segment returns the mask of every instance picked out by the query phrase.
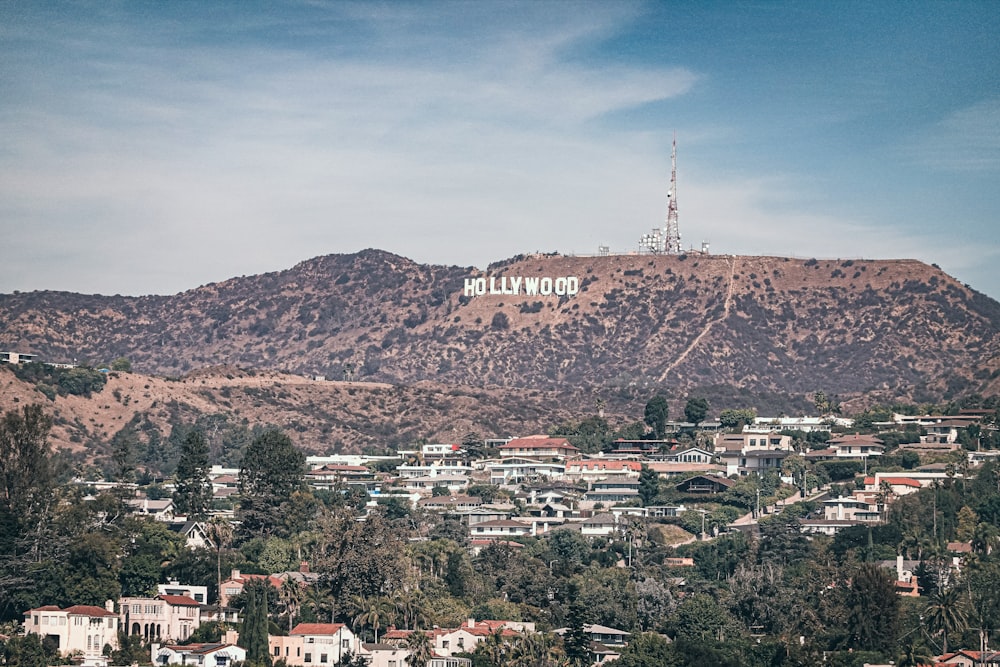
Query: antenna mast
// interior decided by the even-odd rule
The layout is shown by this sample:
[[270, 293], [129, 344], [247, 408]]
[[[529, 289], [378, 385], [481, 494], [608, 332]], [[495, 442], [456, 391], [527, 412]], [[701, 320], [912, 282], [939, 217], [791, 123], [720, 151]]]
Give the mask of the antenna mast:
[[665, 250], [667, 254], [682, 254], [681, 238], [679, 230], [678, 219], [677, 194], [676, 189], [677, 178], [676, 159], [676, 132], [674, 132], [671, 157], [672, 166], [670, 188], [668, 194], [668, 209], [665, 228]]
[[670, 187], [668, 193], [668, 209], [665, 225], [661, 228], [653, 228], [651, 232], [642, 236], [639, 242], [640, 250], [654, 254], [682, 254], [682, 249], [678, 223], [678, 211], [676, 197], [676, 133], [675, 131], [672, 145], [671, 160], [672, 166]]

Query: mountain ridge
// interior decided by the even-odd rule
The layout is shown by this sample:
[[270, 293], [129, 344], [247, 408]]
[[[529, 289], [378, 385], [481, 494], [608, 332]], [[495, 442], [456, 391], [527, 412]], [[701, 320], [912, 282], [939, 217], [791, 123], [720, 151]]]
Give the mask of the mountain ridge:
[[[995, 392], [1000, 368], [1000, 304], [917, 260], [804, 260], [778, 257], [718, 255], [626, 255], [586, 257], [551, 254], [521, 255], [492, 263], [485, 271], [470, 267], [427, 265], [371, 248], [357, 253], [318, 256], [285, 270], [211, 283], [172, 296], [110, 297], [59, 292], [0, 294], [0, 346], [58, 361], [130, 359], [138, 372], [175, 377], [205, 366], [232, 365], [313, 376], [406, 384], [429, 381], [459, 386], [529, 388], [556, 391], [570, 387], [635, 387], [685, 392], [711, 385], [800, 396], [818, 389], [847, 396], [869, 393], [888, 399], [936, 401], [967, 392]], [[577, 277], [580, 289], [575, 295], [466, 294], [466, 279], [503, 276]]]

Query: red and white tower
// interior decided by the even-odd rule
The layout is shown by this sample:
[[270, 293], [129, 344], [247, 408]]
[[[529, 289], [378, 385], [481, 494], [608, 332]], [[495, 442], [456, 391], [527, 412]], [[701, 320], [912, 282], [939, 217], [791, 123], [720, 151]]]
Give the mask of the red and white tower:
[[676, 131], [673, 138], [671, 160], [672, 166], [670, 188], [668, 194], [668, 208], [664, 234], [665, 238], [665, 250], [667, 254], [682, 254], [681, 238], [678, 221], [677, 191], [676, 190], [677, 180], [676, 157]]
[[676, 192], [676, 132], [673, 139], [671, 158], [672, 166], [670, 187], [668, 193], [668, 210], [665, 225], [661, 228], [653, 228], [651, 233], [642, 235], [639, 242], [641, 251], [656, 254], [682, 254], [681, 238], [678, 223], [678, 212]]

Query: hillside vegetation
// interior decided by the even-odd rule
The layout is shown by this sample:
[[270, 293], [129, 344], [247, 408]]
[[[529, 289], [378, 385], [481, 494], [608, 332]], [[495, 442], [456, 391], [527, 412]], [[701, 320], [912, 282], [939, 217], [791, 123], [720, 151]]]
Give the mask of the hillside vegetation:
[[[41, 292], [0, 295], [0, 348], [36, 353], [46, 360], [103, 362], [126, 356], [138, 372], [177, 377], [196, 369], [222, 365], [406, 385], [429, 381], [455, 386], [524, 388], [557, 392], [580, 388], [664, 387], [676, 392], [712, 388], [721, 395], [772, 393], [800, 397], [819, 389], [847, 398], [865, 393], [883, 400], [937, 401], [968, 392], [995, 393], [1000, 365], [1000, 304], [959, 283], [936, 268], [911, 260], [818, 260], [714, 255], [575, 257], [552, 255], [518, 257], [492, 265], [485, 273], [472, 268], [421, 265], [386, 252], [369, 250], [354, 254], [318, 257], [281, 272], [232, 279], [171, 296], [130, 297]], [[463, 295], [465, 278], [481, 276], [577, 276], [580, 292], [571, 296]]]

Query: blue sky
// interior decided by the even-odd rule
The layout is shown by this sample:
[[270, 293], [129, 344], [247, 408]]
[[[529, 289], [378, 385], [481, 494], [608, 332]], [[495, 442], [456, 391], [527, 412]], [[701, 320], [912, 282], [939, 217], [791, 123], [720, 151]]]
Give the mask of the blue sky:
[[918, 258], [998, 299], [1000, 293], [1000, 127], [1000, 2], [239, 2], [36, 2], [0, 0], [0, 231], [4, 232], [0, 293], [46, 289], [105, 294], [171, 294], [226, 278], [283, 269], [314, 256], [378, 247], [422, 262], [479, 266], [523, 252], [595, 253], [600, 244], [622, 253], [638, 250], [638, 237], [664, 222], [673, 132], [678, 140], [680, 230], [685, 248], [709, 242], [714, 253], [844, 258]]

